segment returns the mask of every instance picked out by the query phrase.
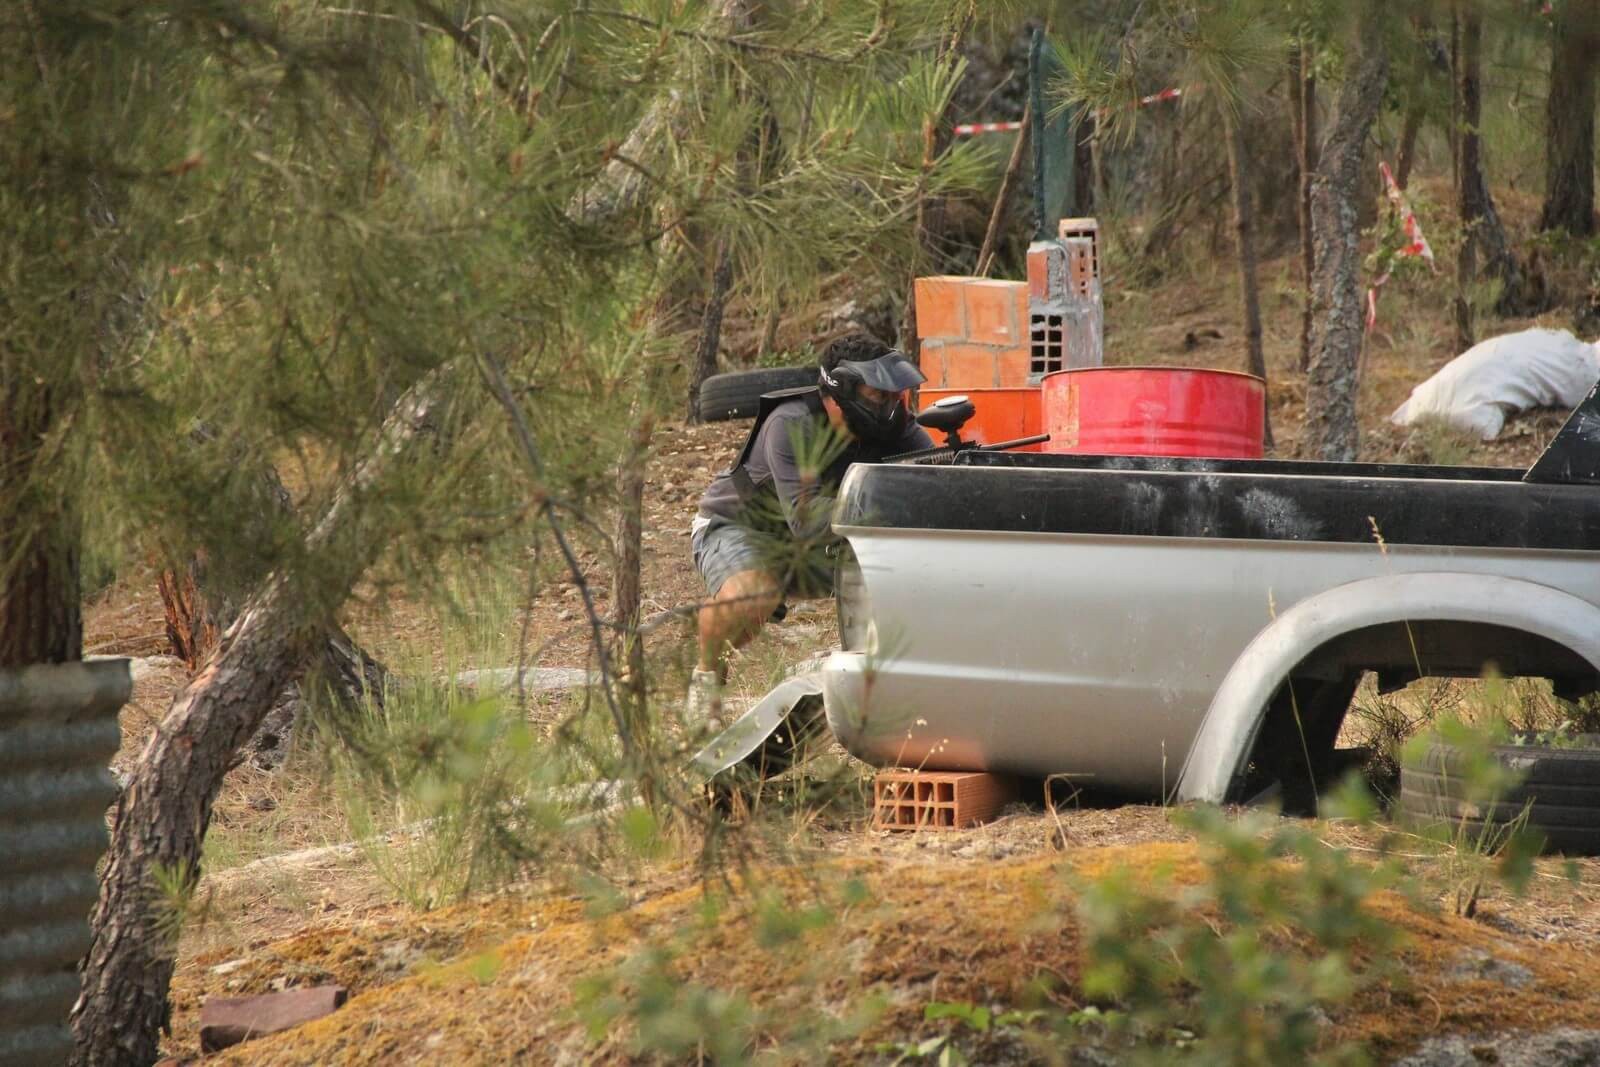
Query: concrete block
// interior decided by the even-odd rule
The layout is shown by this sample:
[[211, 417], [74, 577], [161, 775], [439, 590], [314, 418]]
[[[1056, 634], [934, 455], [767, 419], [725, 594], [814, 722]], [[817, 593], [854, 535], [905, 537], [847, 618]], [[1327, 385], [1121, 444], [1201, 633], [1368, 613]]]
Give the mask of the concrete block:
[[291, 1029], [332, 1013], [344, 1004], [348, 995], [344, 986], [329, 985], [291, 989], [278, 993], [240, 997], [210, 997], [201, 1008], [201, 1047], [204, 1052], [215, 1052], [252, 1039]]
[[945, 384], [947, 369], [943, 349], [947, 342], [940, 340], [928, 340], [921, 344], [918, 357], [919, 367], [928, 380], [925, 386], [936, 388]]

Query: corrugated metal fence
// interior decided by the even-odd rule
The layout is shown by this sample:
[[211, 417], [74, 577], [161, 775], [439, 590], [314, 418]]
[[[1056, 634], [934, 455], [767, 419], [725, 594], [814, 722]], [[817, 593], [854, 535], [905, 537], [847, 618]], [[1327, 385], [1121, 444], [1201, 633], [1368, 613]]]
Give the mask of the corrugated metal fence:
[[89, 916], [97, 893], [96, 864], [107, 847], [106, 813], [118, 790], [108, 764], [119, 745], [118, 711], [131, 694], [131, 677], [126, 659], [29, 667], [0, 673], [0, 1065], [64, 1062], [71, 1044], [66, 1019], [79, 990], [76, 965], [89, 945]]

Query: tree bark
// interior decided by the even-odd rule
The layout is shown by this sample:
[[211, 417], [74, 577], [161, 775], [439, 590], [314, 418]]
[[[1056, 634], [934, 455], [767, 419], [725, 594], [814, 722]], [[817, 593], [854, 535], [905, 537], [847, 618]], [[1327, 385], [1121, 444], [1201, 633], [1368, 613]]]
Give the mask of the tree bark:
[[1095, 179], [1098, 172], [1096, 145], [1096, 126], [1093, 109], [1084, 108], [1080, 113], [1075, 142], [1073, 208], [1075, 216], [1086, 217], [1095, 213]]
[[[925, 269], [938, 269], [940, 256], [938, 245], [944, 234], [947, 211], [946, 198], [919, 192], [916, 204], [913, 243], [914, 252], [911, 276], [906, 285], [904, 306], [897, 347], [915, 363], [919, 361], [920, 350], [914, 294], [915, 278]], [[955, 99], [953, 94], [939, 115], [928, 117], [924, 123], [922, 171], [926, 177], [948, 146], [952, 136], [952, 110]], [[959, 15], [948, 37], [941, 41], [937, 58], [941, 62], [950, 62], [956, 55], [975, 17], [976, 7], [968, 7]]]
[[[48, 491], [34, 484], [45, 440], [55, 431], [55, 403], [48, 387], [40, 387], [25, 373], [10, 381], [0, 380], [0, 500], [11, 510], [0, 533], [0, 559], [11, 568], [0, 592], [0, 668], [73, 661], [82, 659], [79, 524], [70, 486]], [[59, 502], [43, 499], [47, 492], [59, 492]]]
[[1594, 233], [1594, 115], [1596, 103], [1596, 51], [1600, 44], [1600, 0], [1564, 0], [1556, 5], [1546, 116], [1546, 190], [1539, 223], [1540, 230], [1564, 230], [1578, 237]]
[[[325, 688], [346, 717], [362, 715], [371, 704], [381, 708], [389, 680], [387, 668], [358, 645], [343, 629], [334, 624], [323, 639], [304, 682], [287, 681], [248, 747], [250, 761], [263, 770], [275, 769], [283, 762], [313, 686]], [[168, 636], [175, 655], [183, 659], [191, 677], [200, 671], [240, 612], [238, 594], [208, 579], [207, 554], [201, 549], [182, 570], [167, 569], [158, 574], [157, 585], [163, 603]], [[263, 515], [286, 514], [292, 507], [291, 498], [274, 468], [267, 464], [261, 468], [256, 504]]]
[[1316, 82], [1313, 65], [1315, 56], [1303, 45], [1299, 53], [1298, 133], [1296, 146], [1300, 175], [1298, 212], [1300, 236], [1300, 250], [1303, 296], [1300, 351], [1300, 366], [1303, 372], [1310, 363], [1313, 318], [1312, 291], [1315, 258], [1311, 209], [1311, 193], [1313, 177], [1319, 162], [1316, 117]]
[[[938, 242], [945, 228], [946, 206], [944, 198], [919, 193], [916, 204], [913, 238], [914, 255], [911, 282], [907, 287], [898, 346], [914, 363], [920, 362], [920, 338], [917, 326], [915, 299], [915, 278], [925, 270], [938, 270]], [[929, 172], [950, 141], [950, 124], [948, 112], [925, 124], [923, 170]]]
[[1012, 190], [1020, 173], [1030, 135], [1032, 104], [1031, 95], [1023, 111], [1021, 125], [999, 187], [976, 263], [975, 274], [980, 277], [988, 276], [999, 240], [999, 235], [1006, 216]]
[[[1457, 81], [1461, 127], [1458, 133], [1457, 206], [1463, 229], [1463, 255], [1475, 261], [1474, 277], [1485, 273], [1501, 281], [1501, 291], [1495, 310], [1504, 316], [1531, 310], [1529, 288], [1523, 270], [1512, 253], [1483, 171], [1479, 125], [1481, 114], [1481, 13], [1470, 7], [1461, 15]], [[1457, 298], [1471, 304], [1464, 290]]]
[[1460, 184], [1459, 168], [1460, 158], [1459, 136], [1461, 127], [1460, 95], [1456, 88], [1456, 83], [1461, 67], [1461, 24], [1459, 14], [1453, 10], [1451, 15], [1450, 38], [1448, 53], [1448, 66], [1451, 83], [1448, 140], [1451, 158], [1452, 178], [1452, 189], [1458, 188]]
[[632, 422], [618, 477], [619, 499], [616, 535], [617, 557], [613, 579], [614, 623], [618, 630], [625, 675], [622, 681], [623, 697], [637, 737], [643, 734], [648, 695], [644, 642], [639, 630], [642, 596], [642, 510], [654, 420], [639, 402], [634, 404]]
[[325, 619], [307, 618], [307, 605], [341, 601], [383, 548], [382, 532], [368, 528], [366, 503], [419, 434], [442, 394], [441, 372], [435, 372], [403, 396], [386, 421], [374, 450], [352, 470], [306, 541], [307, 556], [325, 562], [314, 581], [286, 571], [273, 572], [247, 600], [204, 670], [178, 695], [148, 743], [113, 811], [110, 853], [93, 917], [91, 945], [82, 969], [82, 993], [72, 1015], [77, 1065], [147, 1065], [157, 1059], [160, 1032], [170, 1017], [167, 996], [174, 965], [176, 935], [154, 889], [156, 874], [163, 873], [188, 893], [198, 884], [202, 846], [217, 792], [240, 747], [251, 737], [285, 684], [303, 670]]
[[[570, 201], [565, 212], [572, 221], [595, 225], [606, 222], [618, 215], [640, 207], [646, 199], [646, 173], [654, 172], [672, 137], [683, 128], [688, 100], [677, 87], [664, 90], [653, 100], [622, 144], [612, 151], [600, 173]], [[715, 33], [734, 33], [746, 28], [753, 8], [752, 0], [724, 0], [707, 16], [703, 29]]]
[[[1225, 112], [1222, 117], [1232, 195], [1236, 251], [1241, 294], [1243, 327], [1246, 345], [1246, 370], [1266, 383], [1268, 379], [1263, 348], [1253, 213], [1248, 179], [1247, 158], [1241, 130], [1235, 116]], [[1270, 405], [1264, 396], [1264, 439], [1267, 447], [1271, 447]]]
[[1338, 95], [1333, 124], [1323, 145], [1312, 188], [1312, 218], [1316, 265], [1313, 281], [1313, 337], [1307, 385], [1306, 449], [1319, 460], [1354, 461], [1360, 444], [1357, 411], [1357, 370], [1363, 338], [1358, 216], [1362, 148], [1381, 104], [1389, 72], [1380, 4], [1368, 3], [1362, 13], [1360, 45]]
[[689, 379], [688, 418], [690, 422], [701, 422], [700, 389], [706, 379], [717, 372], [717, 362], [724, 310], [731, 290], [733, 270], [733, 259], [731, 250], [725, 242], [719, 241], [715, 251], [715, 263], [712, 271], [711, 288], [703, 312]]
[[1403, 191], [1407, 189], [1410, 174], [1414, 164], [1416, 146], [1420, 131], [1423, 111], [1420, 105], [1414, 102], [1405, 111], [1397, 158], [1395, 178], [1397, 187]]

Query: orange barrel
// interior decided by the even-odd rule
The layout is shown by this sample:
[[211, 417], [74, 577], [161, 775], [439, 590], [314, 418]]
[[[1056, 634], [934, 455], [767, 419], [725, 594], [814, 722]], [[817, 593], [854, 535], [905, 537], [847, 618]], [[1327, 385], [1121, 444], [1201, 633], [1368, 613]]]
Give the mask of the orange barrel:
[[1184, 457], [1259, 458], [1263, 453], [1265, 383], [1255, 376], [1229, 371], [1159, 367], [1098, 367], [1059, 371], [1045, 376], [1041, 385], [1044, 428], [1052, 438], [1041, 447], [1047, 452]]
[[[963, 395], [973, 401], [976, 413], [961, 431], [964, 439], [990, 444], [1041, 434], [1040, 388], [1035, 386], [1012, 388], [920, 388], [919, 405], [924, 408], [945, 397]], [[1039, 452], [1042, 446], [1037, 444], [1014, 449], [1020, 452]], [[936, 444], [943, 445], [943, 434], [932, 432]]]

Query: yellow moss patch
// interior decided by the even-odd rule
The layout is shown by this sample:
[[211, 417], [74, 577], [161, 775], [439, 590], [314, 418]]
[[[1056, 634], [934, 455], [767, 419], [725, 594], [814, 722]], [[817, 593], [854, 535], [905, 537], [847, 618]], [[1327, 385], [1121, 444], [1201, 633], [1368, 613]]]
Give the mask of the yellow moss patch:
[[[812, 1003], [844, 1007], [875, 991], [887, 996], [888, 1010], [859, 1045], [836, 1050], [841, 1061], [870, 1057], [873, 1041], [916, 1032], [924, 1005], [935, 1000], [1021, 1006], [1040, 979], [1047, 979], [1067, 1002], [1078, 975], [1081, 951], [1071, 921], [1049, 918], [1071, 913], [1061, 859], [1033, 857], [992, 864], [882, 866], [847, 860], [772, 873], [767, 885], [804, 907], [815, 885], [828, 886], [836, 921], [774, 951], [757, 946], [758, 920], [748, 903], [727, 903], [714, 926], [690, 939], [676, 966], [680, 979], [741, 993], [760, 1006], [783, 1005], [798, 994]], [[602, 920], [589, 920], [576, 902], [490, 902], [488, 913], [532, 928], [489, 949], [485, 939], [460, 939], [465, 956], [456, 963], [376, 987], [369, 976], [341, 1012], [288, 1034], [244, 1046], [230, 1054], [232, 1063], [412, 1062], [446, 1055], [453, 1062], [543, 1061], [562, 1048], [588, 1062], [624, 1063], [628, 1056], [617, 1035], [591, 1048], [572, 1009], [574, 984], [653, 939], [664, 940], [696, 923], [706, 900], [700, 886], [664, 893]], [[1396, 894], [1383, 894], [1368, 905], [1406, 933], [1399, 975], [1369, 988], [1335, 1017], [1332, 1038], [1371, 1041], [1380, 1052], [1404, 1048], [1436, 1032], [1589, 1024], [1600, 1007], [1600, 962], [1578, 947], [1517, 941], [1479, 923], [1418, 911]], [[1070, 865], [1089, 877], [1123, 864], [1148, 875], [1164, 870], [1180, 884], [1204, 875], [1197, 850], [1185, 842], [1085, 850]], [[358, 973], [373, 953], [360, 945], [361, 931], [309, 937], [272, 947], [275, 957], [321, 967], [331, 974]], [[1525, 990], [1449, 976], [1463, 951], [1476, 948], [1528, 968], [1535, 981]], [[869, 901], [846, 908], [835, 891], [852, 877], [869, 887]], [[474, 913], [471, 905], [415, 921], [458, 929]], [[204, 992], [220, 992], [215, 977], [200, 971]]]

